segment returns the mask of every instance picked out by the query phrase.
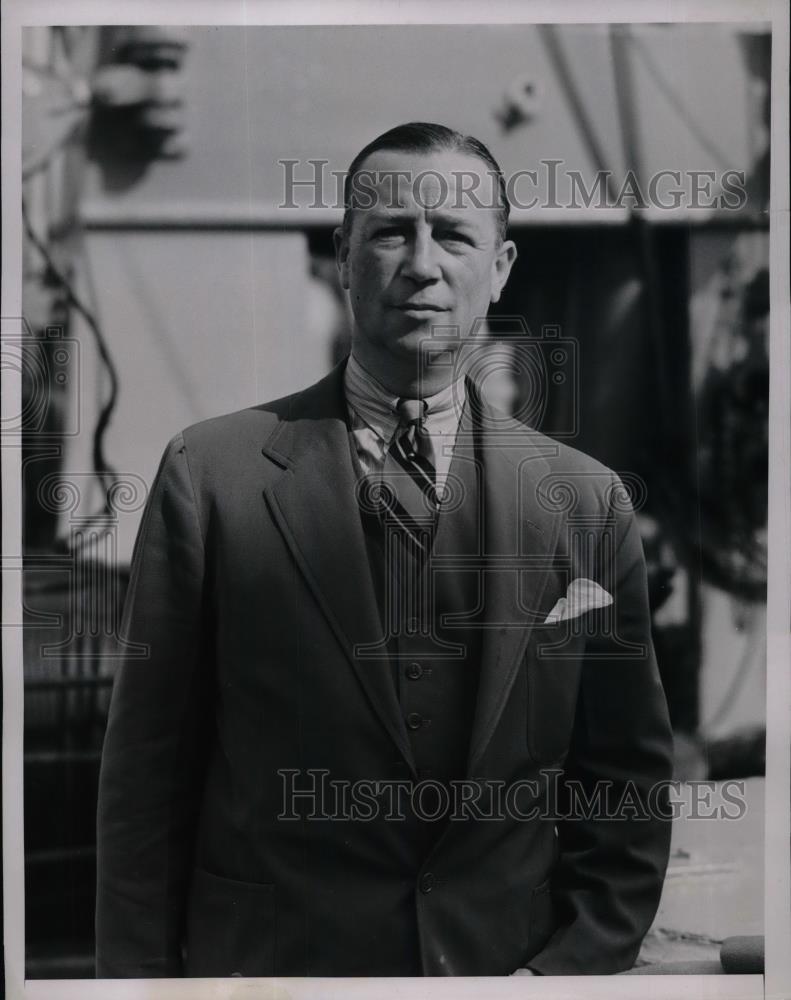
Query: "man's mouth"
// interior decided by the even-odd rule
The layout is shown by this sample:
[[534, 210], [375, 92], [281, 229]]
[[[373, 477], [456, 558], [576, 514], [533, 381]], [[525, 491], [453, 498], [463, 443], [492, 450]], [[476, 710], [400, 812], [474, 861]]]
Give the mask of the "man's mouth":
[[419, 313], [428, 312], [437, 313], [448, 312], [447, 308], [431, 303], [409, 301], [409, 302], [399, 304], [395, 307], [401, 311], [413, 313]]

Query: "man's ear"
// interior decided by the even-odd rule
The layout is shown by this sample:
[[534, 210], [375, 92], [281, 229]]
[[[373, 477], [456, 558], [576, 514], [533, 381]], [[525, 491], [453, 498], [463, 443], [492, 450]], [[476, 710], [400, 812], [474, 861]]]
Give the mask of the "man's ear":
[[491, 281], [491, 294], [490, 301], [494, 303], [498, 301], [508, 278], [513, 264], [517, 256], [516, 244], [512, 241], [508, 240], [502, 242], [496, 253], [496, 257], [492, 264]]
[[349, 286], [348, 264], [349, 246], [346, 230], [344, 226], [338, 226], [333, 233], [333, 240], [335, 249], [336, 263], [339, 272], [341, 284], [343, 288], [348, 290]]

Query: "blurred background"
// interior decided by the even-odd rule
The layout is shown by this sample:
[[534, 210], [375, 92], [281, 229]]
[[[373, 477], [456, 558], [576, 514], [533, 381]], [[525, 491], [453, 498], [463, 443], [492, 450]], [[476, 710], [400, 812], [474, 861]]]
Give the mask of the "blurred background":
[[[490, 313], [489, 334], [508, 363], [485, 388], [500, 405], [599, 459], [639, 486], [639, 521], [648, 563], [655, 643], [676, 737], [676, 777], [683, 782], [744, 779], [747, 811], [738, 822], [677, 821], [663, 901], [637, 963], [716, 961], [725, 937], [762, 934], [768, 375], [768, 206], [770, 35], [760, 24], [615, 26], [63, 27], [25, 29], [23, 79], [24, 319], [4, 346], [4, 361], [21, 371], [24, 512], [26, 949], [28, 978], [92, 977], [96, 805], [99, 759], [114, 667], [125, 648], [118, 629], [133, 543], [147, 491], [168, 438], [189, 423], [289, 393], [319, 379], [349, 349], [349, 311], [335, 273], [331, 235], [341, 216], [334, 177], [371, 138], [400, 121], [435, 120], [477, 136], [491, 148], [507, 175], [534, 169], [538, 185], [516, 189], [540, 202], [511, 216], [519, 257], [502, 300]], [[682, 172], [676, 208], [639, 204], [660, 171]], [[638, 197], [610, 198], [610, 208], [569, 189], [571, 173], [591, 192], [605, 171], [610, 196], [629, 184]], [[290, 208], [284, 181], [313, 179], [320, 160], [327, 208], [314, 207], [316, 186], [295, 187]], [[515, 337], [536, 344], [525, 365]], [[666, 177], [659, 197], [672, 203]]]

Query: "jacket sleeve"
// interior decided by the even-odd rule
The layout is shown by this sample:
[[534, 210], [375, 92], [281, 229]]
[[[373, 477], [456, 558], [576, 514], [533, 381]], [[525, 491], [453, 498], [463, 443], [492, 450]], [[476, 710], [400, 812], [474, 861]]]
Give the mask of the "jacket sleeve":
[[183, 437], [180, 433], [168, 443], [150, 492], [135, 543], [121, 629], [125, 652], [116, 673], [100, 770], [97, 827], [96, 971], [97, 977], [161, 977], [181, 975], [181, 938], [208, 739], [209, 642], [204, 580], [204, 545]]
[[601, 533], [593, 576], [614, 596], [613, 604], [597, 613], [600, 625], [586, 643], [572, 742], [559, 788], [557, 822], [559, 857], [552, 888], [558, 928], [545, 947], [527, 963], [539, 975], [612, 974], [631, 968], [658, 908], [668, 859], [671, 828], [667, 787], [672, 775], [672, 733], [652, 644], [644, 555], [635, 517], [620, 481], [614, 476], [610, 490], [609, 515]]

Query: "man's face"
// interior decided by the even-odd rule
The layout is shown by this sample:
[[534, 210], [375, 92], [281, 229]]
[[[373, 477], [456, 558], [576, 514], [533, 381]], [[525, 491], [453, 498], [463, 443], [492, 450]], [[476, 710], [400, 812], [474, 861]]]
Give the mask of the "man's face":
[[[355, 323], [355, 342], [380, 356], [386, 355], [402, 363], [418, 357], [421, 343], [438, 327], [457, 327], [462, 340], [470, 336], [476, 320], [485, 317], [490, 303], [498, 300], [517, 252], [513, 243], [498, 238], [497, 213], [487, 164], [474, 155], [453, 151], [438, 151], [422, 154], [403, 151], [376, 151], [362, 163], [366, 198], [369, 188], [372, 206], [353, 209], [350, 232], [335, 231], [336, 251], [342, 284], [349, 292]], [[473, 174], [480, 179], [474, 194], [464, 193], [473, 187]], [[416, 184], [415, 179], [425, 171], [430, 171]]]

